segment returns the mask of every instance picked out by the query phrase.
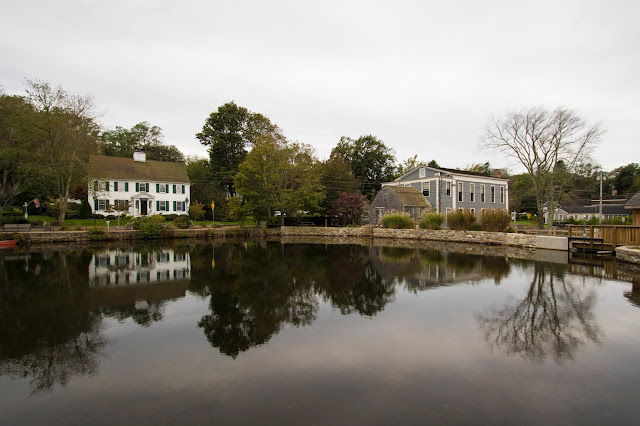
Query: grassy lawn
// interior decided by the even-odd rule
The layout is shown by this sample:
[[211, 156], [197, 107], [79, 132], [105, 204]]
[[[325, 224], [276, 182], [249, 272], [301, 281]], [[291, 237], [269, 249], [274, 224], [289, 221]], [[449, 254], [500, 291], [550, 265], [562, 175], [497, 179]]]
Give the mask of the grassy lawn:
[[[94, 226], [107, 228], [106, 219], [67, 219], [65, 222], [65, 226], [73, 228], [76, 227], [92, 227]], [[215, 221], [215, 226], [251, 226], [255, 225], [255, 221], [252, 218], [248, 218], [242, 221], [229, 222]], [[55, 224], [58, 219], [47, 216], [29, 215], [29, 220], [43, 221], [47, 224]], [[210, 227], [212, 224], [212, 220], [191, 221], [195, 226], [206, 226]], [[109, 228], [112, 228], [118, 225], [118, 221], [114, 219], [110, 219]], [[120, 226], [123, 227], [130, 221], [123, 218], [120, 222]]]

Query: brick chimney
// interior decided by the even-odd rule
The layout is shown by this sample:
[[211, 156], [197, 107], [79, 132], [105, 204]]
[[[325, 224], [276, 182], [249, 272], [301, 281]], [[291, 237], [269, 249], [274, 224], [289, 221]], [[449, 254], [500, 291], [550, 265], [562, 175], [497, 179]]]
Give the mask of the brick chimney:
[[503, 177], [502, 176], [501, 170], [499, 169], [495, 169], [494, 172], [494, 177], [499, 178]]

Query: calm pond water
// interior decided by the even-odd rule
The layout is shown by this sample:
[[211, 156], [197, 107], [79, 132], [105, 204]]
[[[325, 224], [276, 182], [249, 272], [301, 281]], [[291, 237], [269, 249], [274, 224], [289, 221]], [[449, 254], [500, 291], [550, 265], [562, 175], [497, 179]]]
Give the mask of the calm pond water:
[[285, 244], [265, 241], [185, 245], [36, 248], [28, 252], [0, 251], [0, 417], [2, 424], [345, 424], [637, 424], [640, 413], [637, 397], [640, 386], [640, 278], [611, 261], [592, 266], [567, 263], [563, 256], [552, 262], [539, 260], [542, 255], [523, 252], [528, 259], [516, 258], [504, 249], [462, 246], [383, 247], [354, 244]]

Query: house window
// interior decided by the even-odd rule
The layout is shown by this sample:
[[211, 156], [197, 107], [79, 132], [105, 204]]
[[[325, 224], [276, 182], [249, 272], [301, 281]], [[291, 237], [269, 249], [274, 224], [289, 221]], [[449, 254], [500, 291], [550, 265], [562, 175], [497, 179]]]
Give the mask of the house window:
[[494, 187], [492, 184], [491, 189], [491, 203], [495, 203], [496, 197], [495, 185]]
[[451, 182], [446, 182], [446, 194], [447, 196], [451, 196]]
[[504, 187], [500, 187], [500, 203], [503, 204], [505, 203], [505, 189]]
[[149, 190], [149, 184], [147, 183], [138, 182], [137, 184], [136, 182], [136, 192], [148, 192]]
[[159, 211], [169, 211], [169, 202], [167, 201], [157, 201], [157, 204], [156, 209]]
[[448, 214], [451, 210], [452, 209], [447, 207], [446, 210], [446, 214]]
[[589, 219], [589, 215], [587, 214], [585, 214], [584, 219], [587, 220]]
[[156, 192], [161, 193], [168, 193], [169, 191], [169, 185], [167, 184], [156, 184]]
[[175, 201], [174, 202], [174, 211], [185, 211], [185, 202]]
[[185, 192], [185, 185], [173, 185], [173, 193], [176, 194], [184, 194]]
[[470, 191], [469, 193], [470, 201], [473, 202], [475, 201], [475, 184], [471, 183], [470, 186]]
[[463, 186], [462, 182], [459, 182], [458, 185], [458, 201], [462, 202], [463, 200]]
[[94, 188], [94, 192], [97, 192], [99, 187], [99, 182], [96, 180], [94, 180], [93, 184]]
[[474, 216], [475, 214], [475, 208], [471, 208], [470, 211]]
[[425, 197], [429, 197], [430, 195], [430, 182], [423, 182], [422, 185], [422, 190], [423, 194]]
[[114, 202], [115, 210], [122, 212], [127, 212], [129, 208], [129, 201], [125, 200], [115, 200]]
[[110, 183], [109, 181], [105, 181], [105, 190], [108, 191], [110, 190]]
[[419, 176], [420, 178], [424, 178], [426, 176], [426, 172], [425, 168], [420, 168], [419, 171]]
[[483, 204], [485, 201], [485, 185], [481, 185], [480, 187], [481, 191], [480, 197], [481, 195], [481, 200], [480, 200]]
[[108, 200], [104, 199], [98, 199], [97, 202], [97, 210], [106, 210], [108, 205]]

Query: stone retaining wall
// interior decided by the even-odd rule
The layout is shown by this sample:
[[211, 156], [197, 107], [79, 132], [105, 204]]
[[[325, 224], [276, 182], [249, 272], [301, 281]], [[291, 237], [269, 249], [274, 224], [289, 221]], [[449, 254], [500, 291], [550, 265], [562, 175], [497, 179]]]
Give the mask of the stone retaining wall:
[[408, 239], [422, 241], [437, 241], [480, 244], [489, 245], [499, 245], [535, 249], [545, 249], [567, 251], [568, 247], [567, 237], [543, 237], [535, 235], [511, 233], [503, 233], [476, 231], [432, 230], [412, 229], [390, 229], [374, 227], [348, 228], [300, 227], [282, 227], [281, 232], [281, 237], [310, 236], [333, 236], [339, 238], [371, 238], [394, 239]]
[[[379, 227], [285, 227], [268, 229], [231, 227], [216, 228], [170, 229], [166, 238], [188, 238], [205, 239], [232, 238], [301, 237], [310, 236], [343, 239], [383, 239], [469, 243], [487, 245], [497, 245], [530, 249], [568, 250], [568, 246], [566, 237], [544, 237], [526, 234], [473, 231], [431, 230], [412, 229], [408, 230], [377, 228]], [[132, 230], [107, 230], [104, 239], [92, 238], [87, 231], [52, 231], [48, 232], [36, 231], [20, 233], [18, 238], [23, 238], [28, 244], [77, 243], [85, 243], [104, 240], [113, 241], [140, 240], [138, 231]], [[0, 234], [0, 239], [16, 238], [16, 234]]]
[[640, 249], [635, 248], [628, 246], [622, 246], [616, 248], [616, 256], [617, 260], [620, 260], [626, 262], [640, 265]]
[[[116, 241], [141, 240], [137, 230], [105, 230], [104, 238], [91, 238], [90, 232], [84, 231], [35, 231], [20, 233], [0, 233], [0, 240], [17, 238], [23, 241], [27, 244], [36, 245], [62, 243], [86, 243], [100, 241]], [[239, 228], [224, 227], [218, 228], [169, 229], [166, 238], [170, 239], [185, 238], [208, 239], [245, 238], [263, 238], [269, 236], [278, 236], [280, 233], [280, 229]]]

